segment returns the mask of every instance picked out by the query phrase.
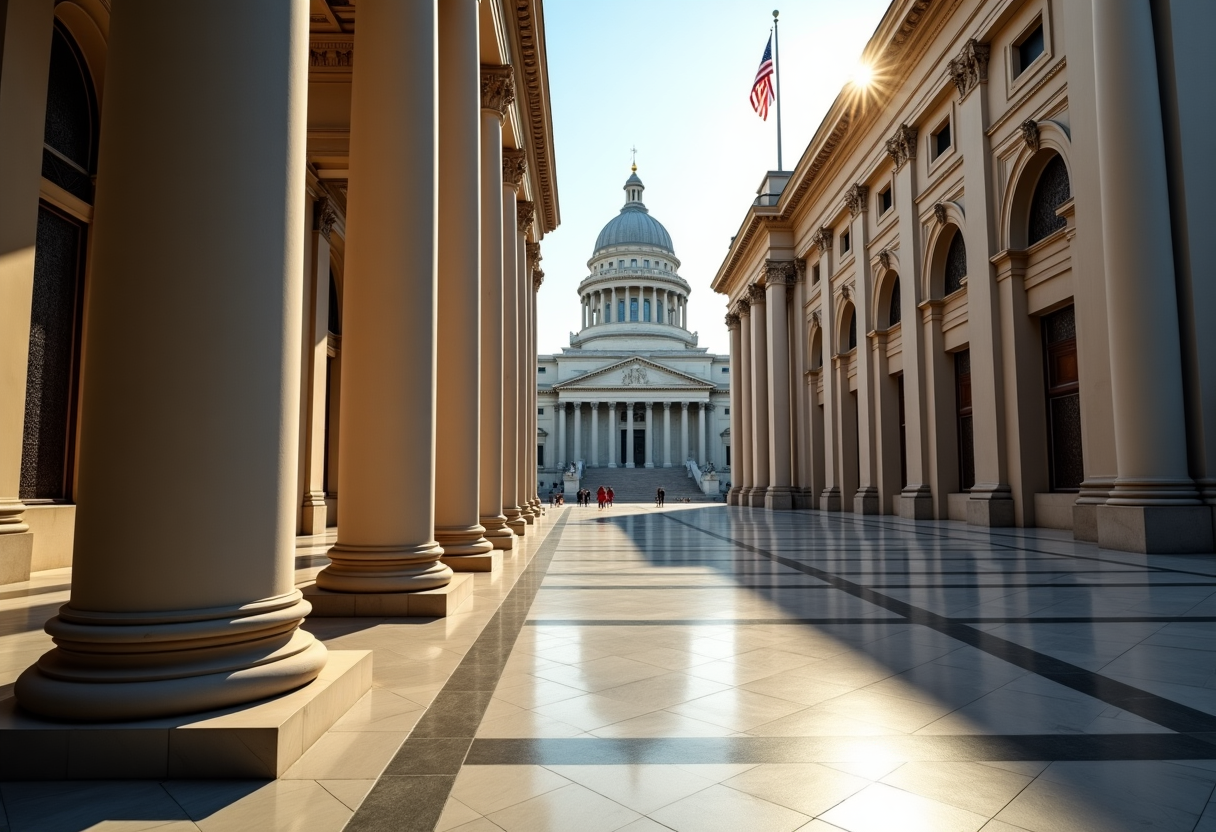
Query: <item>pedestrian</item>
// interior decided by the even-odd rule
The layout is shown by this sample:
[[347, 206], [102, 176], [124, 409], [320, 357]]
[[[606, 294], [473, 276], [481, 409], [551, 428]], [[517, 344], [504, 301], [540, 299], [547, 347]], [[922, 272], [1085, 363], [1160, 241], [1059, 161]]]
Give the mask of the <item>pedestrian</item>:
[[613, 505], [614, 497], [614, 491], [610, 485], [606, 492], [607, 501], [607, 505], [610, 509]]
[[555, 497], [555, 490], [552, 488], [550, 488], [548, 494], [550, 505], [552, 507], [556, 506]]
[[656, 496], [656, 507], [663, 507], [665, 503], [665, 490], [661, 486], [657, 489]]
[[607, 498], [607, 494], [604, 486], [602, 484], [597, 491], [597, 497], [599, 509], [603, 511]]

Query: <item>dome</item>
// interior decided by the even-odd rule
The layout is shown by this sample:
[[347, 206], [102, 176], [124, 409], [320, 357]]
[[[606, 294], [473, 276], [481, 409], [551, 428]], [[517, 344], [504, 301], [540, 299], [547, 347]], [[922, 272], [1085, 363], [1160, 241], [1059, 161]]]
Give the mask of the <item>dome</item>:
[[674, 256], [674, 250], [671, 238], [665, 227], [649, 214], [642, 200], [643, 184], [637, 175], [636, 166], [623, 187], [627, 194], [627, 202], [617, 215], [604, 226], [597, 238], [593, 257], [608, 246], [640, 245], [657, 247]]

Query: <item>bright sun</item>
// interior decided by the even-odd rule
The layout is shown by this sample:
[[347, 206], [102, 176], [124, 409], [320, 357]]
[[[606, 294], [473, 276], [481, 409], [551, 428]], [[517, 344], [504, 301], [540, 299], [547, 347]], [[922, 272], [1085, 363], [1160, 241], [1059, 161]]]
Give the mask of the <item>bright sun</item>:
[[856, 87], [864, 88], [869, 86], [873, 80], [873, 68], [867, 63], [863, 61], [859, 61], [852, 71], [850, 79], [852, 84]]

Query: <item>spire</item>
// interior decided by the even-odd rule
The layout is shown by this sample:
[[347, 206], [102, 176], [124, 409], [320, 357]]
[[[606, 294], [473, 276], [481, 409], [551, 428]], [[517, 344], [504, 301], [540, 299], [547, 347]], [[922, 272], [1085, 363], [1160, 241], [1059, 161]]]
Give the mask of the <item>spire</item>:
[[637, 170], [636, 161], [631, 166], [631, 174], [623, 187], [627, 195], [626, 208], [638, 208], [645, 210], [643, 203], [642, 196], [645, 187], [636, 172]]

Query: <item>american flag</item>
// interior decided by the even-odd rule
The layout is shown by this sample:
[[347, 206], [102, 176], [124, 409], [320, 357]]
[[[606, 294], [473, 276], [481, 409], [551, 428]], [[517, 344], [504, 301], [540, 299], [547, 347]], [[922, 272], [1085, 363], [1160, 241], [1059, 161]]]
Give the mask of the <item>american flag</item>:
[[753, 108], [766, 122], [769, 105], [774, 99], [773, 79], [774, 75], [774, 64], [772, 58], [772, 36], [771, 33], [757, 72], [751, 93], [750, 100]]

